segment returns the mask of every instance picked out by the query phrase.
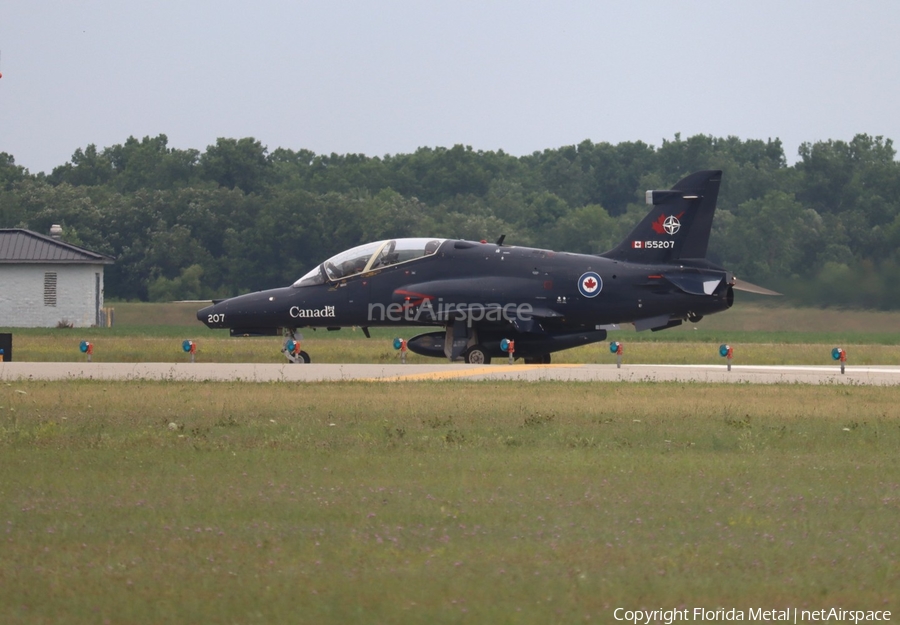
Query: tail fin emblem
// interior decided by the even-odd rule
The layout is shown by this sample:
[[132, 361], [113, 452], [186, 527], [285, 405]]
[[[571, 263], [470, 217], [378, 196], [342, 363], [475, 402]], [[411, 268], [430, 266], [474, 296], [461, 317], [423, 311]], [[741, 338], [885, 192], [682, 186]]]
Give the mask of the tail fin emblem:
[[661, 214], [658, 219], [651, 224], [652, 229], [659, 234], [666, 234], [673, 235], [677, 233], [681, 227], [680, 218], [683, 216], [684, 212], [683, 212], [676, 216], [672, 215], [668, 216]]

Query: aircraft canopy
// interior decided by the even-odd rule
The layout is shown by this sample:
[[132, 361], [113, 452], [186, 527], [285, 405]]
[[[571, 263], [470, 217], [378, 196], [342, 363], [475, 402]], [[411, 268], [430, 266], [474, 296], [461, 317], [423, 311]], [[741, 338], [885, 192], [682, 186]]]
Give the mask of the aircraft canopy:
[[434, 254], [446, 239], [412, 238], [400, 238], [364, 244], [342, 252], [330, 258], [295, 282], [293, 286], [298, 287], [321, 284], [327, 281], [337, 281], [354, 275], [421, 258]]

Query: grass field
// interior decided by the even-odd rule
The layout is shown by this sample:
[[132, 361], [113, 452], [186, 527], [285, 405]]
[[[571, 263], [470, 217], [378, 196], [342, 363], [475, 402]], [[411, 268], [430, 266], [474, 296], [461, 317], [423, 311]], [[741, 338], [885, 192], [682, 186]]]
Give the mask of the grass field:
[[[137, 382], [21, 382], [0, 384], [0, 623], [545, 623], [612, 622], [614, 608], [767, 608], [899, 610], [900, 404], [896, 388], [848, 386], [461, 382], [276, 384]], [[623, 330], [609, 338], [625, 342], [625, 363], [720, 363], [718, 344], [733, 344], [736, 364], [831, 364], [830, 348], [841, 344], [854, 364], [900, 364], [900, 314], [767, 308], [751, 302], [687, 327], [654, 334]], [[279, 338], [231, 339], [196, 322], [196, 305], [117, 304], [117, 326], [110, 329], [12, 329], [16, 360], [83, 361], [77, 344], [91, 339], [96, 361], [185, 362], [181, 340], [195, 339], [200, 362], [282, 362]], [[391, 338], [413, 332], [374, 330], [370, 341], [353, 331], [307, 333], [303, 344], [317, 362], [393, 362]], [[606, 343], [554, 354], [555, 362], [614, 362]], [[410, 362], [440, 362], [411, 355]]]
[[82, 382], [23, 382], [0, 385], [0, 623], [542, 623], [613, 622], [612, 609], [689, 607], [899, 609], [900, 409], [896, 389], [871, 387], [739, 386], [660, 384], [471, 383], [262, 385], [245, 384], [108, 383]]
[[[740, 302], [731, 310], [682, 327], [655, 333], [636, 333], [630, 327], [611, 333], [609, 339], [625, 343], [625, 363], [660, 364], [721, 363], [717, 346], [726, 342], [735, 348], [735, 364], [831, 364], [830, 349], [839, 345], [848, 351], [850, 365], [900, 365], [900, 313], [783, 308]], [[181, 349], [184, 338], [198, 342], [197, 360], [201, 362], [283, 362], [280, 337], [230, 338], [225, 331], [212, 331], [196, 320], [197, 304], [116, 304], [116, 326], [112, 328], [68, 329], [4, 329], [14, 335], [14, 358], [24, 361], [72, 361], [85, 359], [78, 349], [82, 339], [94, 343], [93, 359], [98, 362], [183, 362], [190, 359]], [[409, 337], [430, 330], [423, 328], [372, 328], [372, 338], [367, 340], [359, 329], [344, 329], [338, 332], [304, 330], [303, 348], [311, 354], [314, 362], [367, 363], [397, 362], [400, 356], [391, 345], [395, 336]], [[614, 361], [606, 342], [553, 354], [554, 363], [609, 363]], [[409, 362], [435, 363], [441, 361], [409, 354]]]

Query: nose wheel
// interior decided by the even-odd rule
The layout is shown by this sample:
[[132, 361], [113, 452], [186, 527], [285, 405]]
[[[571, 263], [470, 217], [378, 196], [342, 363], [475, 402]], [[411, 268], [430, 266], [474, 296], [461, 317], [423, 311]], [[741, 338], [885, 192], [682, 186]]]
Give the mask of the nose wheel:
[[297, 335], [294, 331], [290, 331], [288, 336], [285, 340], [281, 351], [290, 363], [299, 364], [307, 364], [311, 362], [309, 354], [305, 351], [301, 350], [301, 346], [302, 334]]
[[307, 364], [311, 362], [310, 355], [306, 352], [301, 350], [296, 354], [285, 353], [289, 362], [296, 364]]

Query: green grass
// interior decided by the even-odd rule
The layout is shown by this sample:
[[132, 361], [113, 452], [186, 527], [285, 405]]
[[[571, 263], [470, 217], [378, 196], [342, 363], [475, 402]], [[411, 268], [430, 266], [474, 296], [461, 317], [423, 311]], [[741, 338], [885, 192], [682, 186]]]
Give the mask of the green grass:
[[[717, 350], [722, 342], [735, 347], [735, 364], [831, 364], [830, 349], [839, 345], [848, 351], [851, 365], [900, 365], [900, 313], [763, 307], [756, 304], [738, 304], [731, 310], [682, 327], [655, 333], [624, 329], [610, 333], [609, 339], [625, 343], [625, 363], [663, 364], [722, 363]], [[75, 361], [85, 359], [78, 346], [84, 339], [95, 343], [94, 360], [98, 362], [184, 362], [190, 359], [181, 349], [182, 340], [191, 339], [198, 343], [198, 362], [283, 362], [280, 337], [230, 338], [225, 330], [210, 330], [196, 320], [195, 312], [202, 304], [177, 303], [173, 304], [115, 303], [117, 325], [112, 328], [63, 329], [2, 329], [13, 334], [15, 359], [23, 361]], [[371, 328], [372, 339], [366, 339], [359, 328], [346, 328], [336, 332], [304, 330], [303, 347], [317, 363], [397, 363], [400, 354], [391, 347], [394, 336], [409, 338], [432, 328]], [[614, 363], [606, 342], [553, 354], [554, 363]], [[442, 361], [410, 354], [409, 363], [436, 363]]]
[[[841, 341], [788, 344], [733, 341], [724, 337], [711, 341], [669, 342], [632, 341], [628, 338], [611, 336], [611, 340], [624, 340], [624, 364], [724, 364], [718, 353], [720, 343], [728, 341], [734, 348], [734, 363], [759, 365], [774, 364], [833, 364], [831, 349], [838, 344], [848, 351], [850, 365], [900, 365], [900, 345], [871, 343], [850, 343]], [[87, 338], [94, 343], [93, 362], [189, 362], [190, 356], [182, 351], [182, 337], [162, 338], [136, 335], [132, 336]], [[391, 339], [360, 337], [345, 339], [323, 338], [304, 338], [302, 348], [310, 353], [315, 363], [399, 363], [399, 352], [393, 349]], [[280, 338], [196, 338], [197, 346], [196, 362], [284, 363]], [[80, 341], [85, 339], [39, 335], [16, 336], [14, 340], [14, 358], [19, 361], [83, 361], [86, 357], [79, 349]], [[574, 364], [589, 363], [610, 364], [616, 361], [606, 342], [552, 354], [553, 362]], [[437, 364], [445, 361], [409, 353], [407, 362]], [[821, 341], [821, 337], [813, 336], [807, 340]]]
[[611, 622], [614, 607], [833, 607], [897, 610], [900, 494], [900, 408], [895, 389], [874, 387], [732, 386], [689, 384], [442, 383], [382, 384], [98, 383], [4, 383], [0, 392], [0, 623], [104, 622], [304, 623]]
[[[631, 337], [613, 336], [609, 339], [624, 341], [624, 364], [724, 364], [718, 353], [720, 343], [727, 342], [734, 347], [734, 364], [832, 364], [831, 349], [838, 344], [848, 351], [850, 365], [900, 365], [900, 345], [836, 341], [825, 343], [817, 336], [806, 337], [811, 342], [792, 344], [735, 341], [725, 336], [709, 341], [677, 341], [669, 342], [633, 341]], [[183, 337], [163, 338], [135, 335], [116, 337], [112, 336], [88, 337], [94, 344], [93, 362], [188, 362], [190, 358], [182, 349]], [[399, 352], [393, 349], [391, 338], [365, 339], [358, 331], [355, 338], [323, 338], [308, 332], [301, 345], [311, 354], [314, 363], [399, 363]], [[193, 337], [197, 343], [196, 362], [285, 363], [281, 350], [282, 340], [276, 337], [250, 338]], [[79, 349], [81, 338], [34, 334], [14, 337], [14, 358], [19, 361], [83, 361], [86, 357]], [[616, 357], [610, 353], [608, 341], [552, 354], [554, 363], [589, 363], [612, 364]], [[408, 363], [441, 363], [446, 361], [408, 353]]]

